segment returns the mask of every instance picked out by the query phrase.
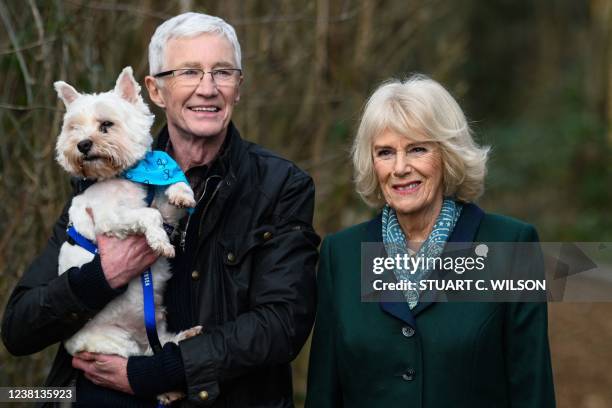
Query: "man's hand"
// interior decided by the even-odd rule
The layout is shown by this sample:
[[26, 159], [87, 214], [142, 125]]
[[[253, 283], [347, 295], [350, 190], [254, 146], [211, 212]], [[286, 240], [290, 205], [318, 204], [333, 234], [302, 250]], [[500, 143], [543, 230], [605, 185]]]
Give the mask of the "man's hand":
[[95, 353], [83, 352], [75, 355], [72, 360], [72, 367], [83, 371], [86, 378], [95, 384], [103, 387], [113, 389], [130, 394], [134, 394], [129, 383], [127, 375], [127, 359], [116, 355], [108, 355]]
[[158, 256], [149, 246], [143, 235], [131, 235], [122, 240], [116, 238], [99, 235], [96, 237], [103, 271], [109, 286], [114, 289], [125, 285], [134, 278], [140, 275], [157, 260]]

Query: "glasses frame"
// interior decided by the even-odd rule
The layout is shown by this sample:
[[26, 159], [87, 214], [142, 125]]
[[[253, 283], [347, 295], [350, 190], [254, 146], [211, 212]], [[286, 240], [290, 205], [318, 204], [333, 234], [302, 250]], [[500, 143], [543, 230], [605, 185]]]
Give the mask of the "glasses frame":
[[161, 72], [152, 76], [155, 78], [160, 78], [168, 76], [177, 77], [176, 72], [181, 71], [190, 70], [194, 70], [199, 71], [202, 73], [198, 83], [199, 85], [206, 74], [211, 74], [211, 78], [213, 82], [216, 86], [228, 86], [226, 85], [220, 84], [215, 80], [214, 73], [220, 71], [230, 71], [239, 72], [241, 79], [242, 77], [242, 69], [236, 68], [222, 68], [214, 69], [210, 71], [206, 71], [200, 68], [191, 68], [188, 67], [184, 68], [180, 68]]

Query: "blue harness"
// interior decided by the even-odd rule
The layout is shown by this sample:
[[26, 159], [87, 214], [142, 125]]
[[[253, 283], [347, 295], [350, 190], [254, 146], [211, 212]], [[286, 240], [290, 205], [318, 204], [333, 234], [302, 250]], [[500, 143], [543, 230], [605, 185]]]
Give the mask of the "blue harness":
[[[131, 181], [148, 185], [147, 206], [151, 206], [155, 193], [155, 186], [167, 186], [179, 182], [184, 182], [189, 185], [188, 180], [176, 162], [167, 154], [161, 151], [152, 151], [147, 153], [145, 157], [132, 168], [124, 172], [121, 176]], [[157, 332], [156, 327], [153, 280], [150, 267], [141, 276], [141, 282], [143, 290], [144, 308], [144, 320], [147, 337], [152, 350], [156, 355], [162, 349]], [[96, 244], [79, 233], [71, 224], [67, 230], [67, 235], [78, 245], [94, 255], [98, 254], [98, 248]]]

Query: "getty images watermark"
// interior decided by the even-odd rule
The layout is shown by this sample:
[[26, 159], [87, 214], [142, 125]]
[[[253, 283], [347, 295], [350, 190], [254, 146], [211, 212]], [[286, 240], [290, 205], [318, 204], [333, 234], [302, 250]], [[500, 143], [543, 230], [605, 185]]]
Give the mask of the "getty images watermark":
[[400, 253], [389, 257], [382, 243], [362, 243], [361, 264], [361, 301], [401, 301], [410, 292], [417, 292], [421, 301], [435, 301], [439, 302], [460, 301], [514, 302], [519, 301], [612, 301], [612, 245], [604, 243], [447, 243], [439, 256], [425, 256], [418, 253], [409, 254], [404, 251], [389, 251]]

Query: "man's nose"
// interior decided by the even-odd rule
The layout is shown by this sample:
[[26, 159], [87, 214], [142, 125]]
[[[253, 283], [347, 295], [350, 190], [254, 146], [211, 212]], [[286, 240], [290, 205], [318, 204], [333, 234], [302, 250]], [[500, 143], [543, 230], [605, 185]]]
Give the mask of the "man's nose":
[[213, 78], [212, 73], [206, 71], [201, 79], [196, 89], [196, 92], [204, 96], [214, 96], [218, 94], [218, 89], [216, 84]]

